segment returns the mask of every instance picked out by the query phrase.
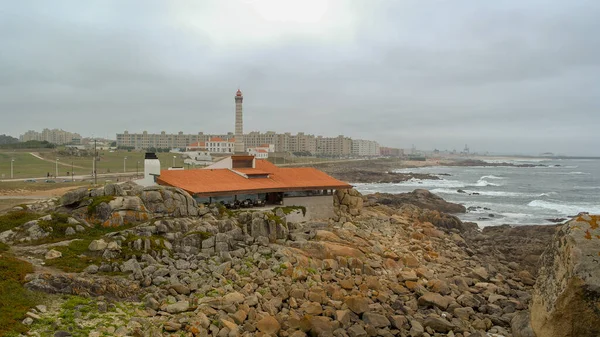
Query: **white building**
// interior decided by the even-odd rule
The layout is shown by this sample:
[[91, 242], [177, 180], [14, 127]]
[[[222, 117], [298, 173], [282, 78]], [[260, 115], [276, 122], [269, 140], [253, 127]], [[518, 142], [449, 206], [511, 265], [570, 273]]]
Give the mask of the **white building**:
[[367, 156], [380, 156], [380, 146], [376, 141], [357, 139], [354, 140], [352, 140], [352, 153], [353, 155], [362, 157]]
[[235, 147], [235, 138], [227, 139], [223, 139], [219, 137], [212, 137], [205, 143], [207, 151], [214, 154], [217, 153], [233, 154]]
[[248, 154], [252, 156], [254, 156], [258, 159], [264, 159], [268, 158], [269, 154], [270, 153], [266, 150], [261, 148], [248, 148]]

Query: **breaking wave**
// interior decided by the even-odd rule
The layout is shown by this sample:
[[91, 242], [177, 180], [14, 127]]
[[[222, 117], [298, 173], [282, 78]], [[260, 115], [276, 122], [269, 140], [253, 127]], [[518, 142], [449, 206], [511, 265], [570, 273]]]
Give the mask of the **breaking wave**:
[[483, 176], [479, 179], [506, 179], [503, 177], [501, 177], [493, 175], [486, 175], [484, 176]]
[[444, 194], [457, 194], [468, 195], [472, 193], [478, 193], [479, 195], [488, 196], [511, 197], [527, 196], [527, 194], [514, 192], [492, 191], [473, 191], [465, 190], [465, 193], [458, 192], [457, 190], [441, 188], [437, 188], [430, 191], [433, 193]]
[[436, 187], [457, 188], [461, 188], [465, 187], [465, 183], [460, 181], [454, 180], [447, 180], [443, 179], [439, 180], [422, 180], [413, 178], [409, 180], [395, 185], [402, 186], [406, 186], [429, 187]]
[[534, 200], [527, 204], [528, 206], [540, 208], [553, 210], [558, 212], [564, 215], [575, 215], [581, 212], [600, 213], [600, 206], [594, 205], [590, 205], [562, 204], [541, 200]]
[[480, 178], [474, 186], [482, 187], [489, 186], [501, 186], [500, 184], [492, 183], [482, 178], [481, 179]]

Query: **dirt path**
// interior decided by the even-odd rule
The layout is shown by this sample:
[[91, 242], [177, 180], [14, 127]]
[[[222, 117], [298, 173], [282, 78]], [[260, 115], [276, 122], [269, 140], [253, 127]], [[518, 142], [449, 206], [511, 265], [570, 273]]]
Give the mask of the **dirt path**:
[[[36, 158], [47, 162], [56, 163], [56, 161], [54, 160], [44, 158], [39, 155], [39, 153], [30, 152], [29, 154], [35, 157]], [[68, 163], [62, 162], [59, 159], [58, 164], [58, 165], [67, 167], [71, 167], [81, 169], [87, 169], [87, 168], [80, 166], [76, 165], [72, 165]]]

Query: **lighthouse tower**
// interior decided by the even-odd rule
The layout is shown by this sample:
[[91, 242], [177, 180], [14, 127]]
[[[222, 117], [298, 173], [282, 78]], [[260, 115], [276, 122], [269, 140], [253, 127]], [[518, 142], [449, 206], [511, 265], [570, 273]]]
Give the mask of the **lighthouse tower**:
[[243, 97], [242, 92], [238, 89], [235, 96], [235, 139], [234, 152], [237, 154], [241, 154], [246, 152], [244, 141], [243, 128], [243, 112], [242, 107]]

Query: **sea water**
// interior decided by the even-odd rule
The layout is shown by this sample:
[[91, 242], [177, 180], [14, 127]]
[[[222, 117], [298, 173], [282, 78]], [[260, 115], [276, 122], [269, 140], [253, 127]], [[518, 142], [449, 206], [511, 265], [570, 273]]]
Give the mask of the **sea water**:
[[451, 167], [439, 166], [396, 170], [395, 172], [427, 173], [440, 176], [440, 180], [421, 180], [415, 179], [395, 184], [380, 184], [358, 183], [353, 184], [363, 194], [379, 192], [394, 193], [410, 192], [418, 188], [429, 190], [448, 201], [462, 204], [472, 210], [458, 216], [464, 221], [472, 221], [478, 223], [480, 227], [505, 224], [518, 225], [551, 223], [549, 219], [566, 218], [585, 212], [600, 214], [600, 160], [585, 159], [553, 160], [518, 160], [506, 161], [515, 164], [528, 164], [541, 165], [534, 167], [467, 167], [455, 166]]

